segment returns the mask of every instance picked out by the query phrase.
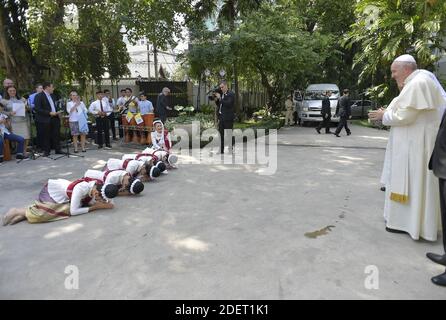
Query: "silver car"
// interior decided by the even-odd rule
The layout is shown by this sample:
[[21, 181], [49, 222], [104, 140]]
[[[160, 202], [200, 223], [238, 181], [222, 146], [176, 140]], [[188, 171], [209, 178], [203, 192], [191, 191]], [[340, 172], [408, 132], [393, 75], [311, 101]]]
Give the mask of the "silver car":
[[298, 119], [301, 125], [311, 122], [318, 122], [322, 121], [321, 111], [322, 105], [322, 100], [326, 91], [331, 91], [330, 101], [332, 113], [331, 122], [339, 122], [339, 117], [334, 117], [339, 96], [339, 87], [335, 84], [310, 84], [307, 88], [303, 93], [295, 92], [295, 96], [296, 110], [298, 115]]
[[361, 119], [367, 118], [368, 116], [368, 111], [371, 109], [376, 109], [376, 103], [370, 100], [355, 100], [352, 105], [351, 108], [352, 118]]

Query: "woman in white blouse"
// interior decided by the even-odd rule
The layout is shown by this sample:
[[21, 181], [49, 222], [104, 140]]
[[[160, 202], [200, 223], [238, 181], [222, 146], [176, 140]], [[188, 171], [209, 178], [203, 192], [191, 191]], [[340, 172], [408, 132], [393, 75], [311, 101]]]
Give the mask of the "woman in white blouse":
[[100, 181], [93, 179], [83, 178], [74, 181], [70, 181], [63, 179], [49, 179], [47, 184], [43, 188], [34, 204], [26, 208], [11, 208], [3, 217], [3, 225], [12, 225], [24, 220], [26, 220], [30, 223], [38, 223], [54, 221], [67, 218], [71, 216], [83, 214], [96, 210], [103, 209], [110, 209], [115, 206], [110, 202], [118, 193], [118, 187], [112, 184], [105, 185]]
[[86, 152], [85, 147], [86, 135], [88, 132], [88, 125], [86, 125], [87, 115], [87, 110], [85, 104], [81, 101], [79, 95], [75, 90], [70, 93], [70, 100], [67, 104], [67, 111], [69, 114], [69, 124], [72, 136], [73, 136], [74, 152], [78, 154], [78, 136], [80, 136], [80, 141], [82, 152]]
[[5, 106], [4, 110], [6, 115], [12, 119], [11, 127], [12, 125], [12, 133], [22, 137], [25, 139], [24, 152], [24, 156], [26, 159], [26, 152], [28, 144], [30, 137], [30, 123], [27, 114], [28, 110], [25, 103], [27, 101], [24, 99], [20, 99], [17, 95], [17, 91], [16, 87], [12, 85], [6, 88], [5, 97], [1, 100], [1, 104]]

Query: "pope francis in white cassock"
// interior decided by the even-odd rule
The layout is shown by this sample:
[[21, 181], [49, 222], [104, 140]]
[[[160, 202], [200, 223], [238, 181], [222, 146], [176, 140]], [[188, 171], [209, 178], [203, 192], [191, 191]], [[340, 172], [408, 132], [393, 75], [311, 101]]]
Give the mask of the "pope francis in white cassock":
[[446, 94], [435, 76], [429, 71], [417, 69], [416, 61], [411, 55], [404, 55], [397, 58], [391, 66], [392, 76], [396, 81], [401, 91], [399, 95], [393, 99], [388, 107], [369, 114], [372, 120], [382, 120], [383, 124], [391, 127], [385, 158], [381, 181], [386, 187], [384, 215], [388, 231], [403, 231], [409, 233], [414, 240], [421, 238], [431, 241], [436, 241], [438, 232], [441, 227], [440, 218], [440, 205], [438, 180], [428, 168], [428, 164], [434, 147], [436, 137], [444, 110], [446, 106]]

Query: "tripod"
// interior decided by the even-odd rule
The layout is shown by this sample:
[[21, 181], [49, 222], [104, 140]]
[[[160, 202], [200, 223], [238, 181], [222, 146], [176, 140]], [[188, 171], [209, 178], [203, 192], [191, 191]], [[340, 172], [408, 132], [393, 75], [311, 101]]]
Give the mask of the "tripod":
[[84, 158], [84, 156], [80, 155], [73, 154], [69, 152], [69, 115], [64, 115], [63, 118], [64, 133], [65, 143], [66, 152], [62, 155], [59, 156], [55, 158], [52, 158], [53, 160], [57, 160], [64, 157], [70, 158], [71, 157], [75, 157]]

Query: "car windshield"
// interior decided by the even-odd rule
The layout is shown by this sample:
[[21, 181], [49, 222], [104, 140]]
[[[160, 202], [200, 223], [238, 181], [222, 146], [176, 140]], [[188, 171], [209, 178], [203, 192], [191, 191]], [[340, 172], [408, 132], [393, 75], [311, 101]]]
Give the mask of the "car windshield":
[[[304, 99], [307, 100], [322, 100], [325, 94], [326, 90], [313, 90], [311, 91], [307, 91], [306, 90]], [[337, 91], [331, 91], [332, 93], [330, 97], [330, 100], [334, 100], [338, 99], [339, 95], [339, 92]]]

